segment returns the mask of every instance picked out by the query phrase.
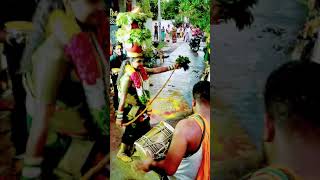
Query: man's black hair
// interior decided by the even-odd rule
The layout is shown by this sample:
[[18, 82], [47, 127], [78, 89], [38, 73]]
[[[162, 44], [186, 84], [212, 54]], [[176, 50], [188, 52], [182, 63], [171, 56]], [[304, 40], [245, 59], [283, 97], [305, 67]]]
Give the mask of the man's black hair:
[[273, 120], [278, 124], [296, 128], [308, 126], [314, 128], [320, 128], [320, 64], [313, 62], [292, 61], [283, 65], [271, 73], [267, 80], [265, 88], [264, 97], [266, 111]]
[[198, 101], [198, 100], [201, 101], [205, 101], [210, 102], [210, 82], [208, 81], [200, 81], [194, 85], [193, 90], [193, 98]]

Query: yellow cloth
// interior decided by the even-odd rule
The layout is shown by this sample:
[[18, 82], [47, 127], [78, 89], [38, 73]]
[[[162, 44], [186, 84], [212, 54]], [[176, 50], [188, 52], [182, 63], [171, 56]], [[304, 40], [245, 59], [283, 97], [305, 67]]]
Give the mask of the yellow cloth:
[[50, 14], [48, 26], [49, 34], [53, 33], [55, 36], [61, 43], [66, 44], [71, 40], [74, 35], [82, 31], [76, 22], [75, 19], [70, 16], [67, 15], [64, 11], [60, 10], [55, 10]]
[[130, 65], [126, 65], [125, 67], [125, 71], [130, 75], [135, 72], [135, 69]]
[[33, 26], [32, 22], [22, 21], [11, 21], [6, 23], [5, 22], [5, 26], [7, 30], [13, 30], [20, 31], [31, 32], [33, 30]]

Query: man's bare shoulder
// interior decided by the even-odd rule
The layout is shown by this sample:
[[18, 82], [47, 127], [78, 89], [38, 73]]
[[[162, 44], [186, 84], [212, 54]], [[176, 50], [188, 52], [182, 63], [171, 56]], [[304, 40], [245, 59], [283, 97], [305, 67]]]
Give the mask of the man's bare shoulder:
[[188, 117], [186, 118], [181, 120], [177, 123], [176, 128], [177, 130], [177, 128], [181, 128], [185, 129], [187, 127], [193, 127], [194, 125], [194, 120], [192, 118]]
[[178, 131], [182, 133], [192, 134], [192, 133], [197, 131], [199, 128], [200, 130], [200, 128], [193, 118], [187, 117], [187, 118], [180, 120], [177, 124], [175, 128], [175, 131]]

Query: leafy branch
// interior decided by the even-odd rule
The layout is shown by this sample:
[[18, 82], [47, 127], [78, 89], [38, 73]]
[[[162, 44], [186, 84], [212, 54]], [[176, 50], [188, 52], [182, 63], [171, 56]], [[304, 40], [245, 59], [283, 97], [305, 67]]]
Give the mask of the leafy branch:
[[150, 15], [144, 13], [138, 12], [125, 12], [123, 13], [119, 13], [117, 17], [116, 22], [117, 26], [124, 26], [129, 25], [134, 22], [138, 22], [140, 26], [144, 24], [142, 23], [145, 23], [148, 17], [149, 19]]
[[176, 59], [176, 63], [185, 70], [185, 71], [189, 69], [189, 65], [190, 61], [188, 57], [182, 56], [178, 55], [180, 56]]

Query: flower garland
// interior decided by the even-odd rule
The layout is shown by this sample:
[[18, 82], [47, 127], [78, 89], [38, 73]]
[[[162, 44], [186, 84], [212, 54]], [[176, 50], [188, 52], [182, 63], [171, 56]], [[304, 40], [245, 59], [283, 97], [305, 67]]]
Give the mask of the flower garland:
[[144, 67], [143, 66], [139, 66], [137, 71], [130, 65], [126, 65], [125, 69], [128, 74], [129, 74], [130, 78], [133, 82], [136, 88], [139, 99], [142, 104], [146, 105], [146, 104], [150, 98], [150, 93], [148, 89], [147, 88], [149, 87], [145, 87], [142, 85], [144, 85], [143, 83], [147, 84], [147, 82], [146, 82], [148, 79], [149, 78], [147, 73]]
[[147, 80], [148, 79], [148, 75], [144, 67], [143, 66], [139, 66], [138, 68], [139, 72], [135, 71], [135, 69], [130, 65], [126, 65], [125, 70], [126, 68], [126, 72], [128, 72], [130, 76], [130, 79], [133, 81], [136, 88], [140, 88], [142, 86], [142, 82], [140, 76], [141, 76], [143, 81]]
[[98, 70], [97, 57], [96, 53], [93, 47], [88, 33], [82, 32], [75, 35], [74, 36], [69, 44], [66, 45], [64, 50], [65, 50], [66, 55], [69, 56], [76, 68], [76, 71], [81, 80], [85, 82], [89, 85], [93, 85], [96, 84], [96, 80], [102, 76]]
[[108, 35], [108, 25], [105, 13], [101, 12], [97, 13], [102, 23], [97, 28], [97, 36], [91, 36], [91, 32], [83, 32], [73, 16], [62, 10], [55, 10], [50, 14], [48, 23], [49, 29], [48, 34], [54, 34], [54, 37], [63, 44], [64, 54], [71, 63], [76, 71], [77, 75], [81, 81], [84, 92], [86, 103], [91, 116], [88, 120], [92, 121], [99, 130], [98, 134], [105, 136], [109, 136], [109, 110], [107, 104], [107, 93], [105, 80], [107, 75], [104, 73], [103, 60], [107, 52], [99, 52], [98, 46], [100, 49], [104, 48]]

